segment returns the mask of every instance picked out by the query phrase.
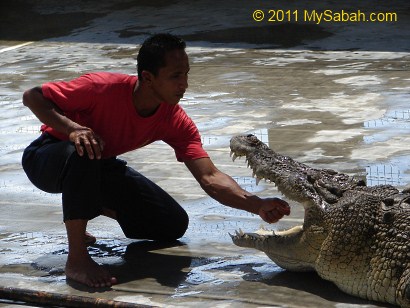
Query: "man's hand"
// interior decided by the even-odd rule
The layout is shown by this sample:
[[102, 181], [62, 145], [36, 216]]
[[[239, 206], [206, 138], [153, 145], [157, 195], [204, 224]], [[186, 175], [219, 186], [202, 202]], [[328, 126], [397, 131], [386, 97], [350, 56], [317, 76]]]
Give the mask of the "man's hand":
[[101, 154], [103, 150], [105, 144], [103, 140], [90, 129], [85, 127], [81, 127], [83, 128], [78, 128], [72, 131], [69, 135], [69, 140], [73, 142], [79, 155], [82, 156], [84, 155], [84, 149], [90, 159], [101, 159]]
[[290, 213], [290, 208], [289, 204], [285, 201], [281, 199], [277, 198], [267, 198], [261, 200], [261, 205], [258, 212], [259, 216], [266, 222], [269, 223], [274, 223], [278, 221], [285, 215], [289, 215]]

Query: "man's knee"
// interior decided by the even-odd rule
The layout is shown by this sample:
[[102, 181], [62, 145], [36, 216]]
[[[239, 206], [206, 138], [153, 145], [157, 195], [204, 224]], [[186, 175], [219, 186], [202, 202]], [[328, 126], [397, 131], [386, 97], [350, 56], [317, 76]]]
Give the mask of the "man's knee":
[[180, 208], [180, 210], [172, 216], [167, 217], [162, 221], [157, 224], [159, 227], [162, 234], [159, 240], [175, 240], [181, 238], [185, 233], [188, 227], [189, 223], [189, 219], [188, 215], [184, 209]]
[[172, 232], [170, 232], [170, 240], [175, 240], [181, 238], [185, 233], [188, 227], [189, 223], [189, 218], [186, 212], [184, 212], [180, 214], [180, 215], [178, 224], [174, 226], [175, 225], [170, 226], [170, 231], [174, 231]]

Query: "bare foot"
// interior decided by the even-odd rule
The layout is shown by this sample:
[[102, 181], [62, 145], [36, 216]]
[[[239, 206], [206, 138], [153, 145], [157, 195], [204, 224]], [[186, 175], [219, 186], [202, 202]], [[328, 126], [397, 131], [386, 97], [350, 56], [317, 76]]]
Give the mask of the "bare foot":
[[[65, 272], [67, 278], [86, 285], [90, 287], [94, 287], [98, 288], [105, 287], [109, 287], [113, 284], [117, 284], [117, 279], [110, 274], [109, 271], [95, 262], [88, 253], [86, 242], [87, 235], [86, 228], [88, 220], [82, 219], [76, 219], [72, 220], [66, 220], [65, 223], [67, 231], [69, 253], [67, 259]], [[89, 238], [93, 237], [88, 233]]]
[[117, 283], [117, 279], [110, 274], [108, 270], [98, 264], [90, 257], [84, 259], [80, 261], [79, 260], [73, 261], [69, 257], [66, 264], [65, 273], [67, 278], [68, 278], [86, 285], [90, 287], [100, 288], [105, 287], [109, 287]]

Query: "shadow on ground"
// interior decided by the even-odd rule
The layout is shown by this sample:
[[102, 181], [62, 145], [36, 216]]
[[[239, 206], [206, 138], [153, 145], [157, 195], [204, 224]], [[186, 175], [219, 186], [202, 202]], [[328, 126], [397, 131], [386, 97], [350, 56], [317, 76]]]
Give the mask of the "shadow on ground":
[[124, 263], [117, 265], [113, 265], [109, 266], [109, 270], [113, 275], [118, 277], [119, 284], [146, 278], [153, 278], [159, 283], [164, 286], [173, 287], [177, 287], [186, 277], [193, 258], [189, 256], [168, 254], [154, 252], [158, 250], [185, 245], [178, 241], [161, 243], [162, 242], [142, 241], [140, 242], [134, 242], [128, 245], [123, 257]]

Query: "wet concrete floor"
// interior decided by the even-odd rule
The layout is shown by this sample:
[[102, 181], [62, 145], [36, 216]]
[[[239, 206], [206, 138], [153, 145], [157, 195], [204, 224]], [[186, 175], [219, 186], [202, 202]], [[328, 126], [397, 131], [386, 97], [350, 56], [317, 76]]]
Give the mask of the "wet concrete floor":
[[[333, 169], [366, 178], [368, 185], [387, 184], [403, 187], [410, 183], [409, 167], [410, 95], [409, 55], [410, 15], [409, 5], [401, 1], [386, 2], [376, 9], [371, 1], [324, 2], [320, 4], [256, 1], [195, 1], [138, 1], [60, 1], [56, 3], [44, 0], [1, 2], [0, 38], [0, 286], [104, 298], [140, 304], [169, 307], [388, 307], [383, 304], [365, 301], [345, 294], [313, 273], [292, 273], [284, 271], [259, 252], [234, 246], [228, 234], [240, 228], [248, 232], [263, 226], [274, 229], [284, 229], [302, 223], [303, 208], [289, 199], [293, 214], [276, 224], [267, 226], [256, 216], [223, 206], [207, 197], [183, 165], [175, 161], [172, 149], [160, 142], [124, 155], [129, 164], [159, 184], [178, 200], [189, 213], [191, 221], [187, 234], [178, 242], [166, 244], [127, 240], [115, 222], [106, 218], [98, 218], [90, 222], [89, 229], [99, 240], [89, 250], [97, 261], [107, 265], [117, 276], [120, 283], [109, 290], [92, 290], [66, 281], [63, 271], [67, 250], [61, 207], [61, 196], [43, 193], [30, 184], [19, 163], [25, 146], [37, 136], [40, 123], [20, 102], [24, 90], [50, 80], [69, 79], [90, 71], [108, 71], [135, 74], [135, 57], [140, 43], [151, 33], [169, 32], [183, 36], [187, 41], [191, 65], [190, 86], [181, 104], [198, 125], [204, 146], [218, 167], [235, 178], [244, 188], [262, 196], [281, 196], [272, 184], [264, 183], [256, 184], [243, 160], [231, 161], [229, 154], [229, 140], [235, 134], [254, 133], [276, 151], [316, 167]], [[255, 22], [251, 15], [258, 8], [268, 15], [270, 9], [300, 13], [304, 10], [346, 9], [397, 13], [397, 22], [317, 23], [292, 20], [285, 22]], [[0, 306], [4, 307], [18, 304], [2, 301]]]

